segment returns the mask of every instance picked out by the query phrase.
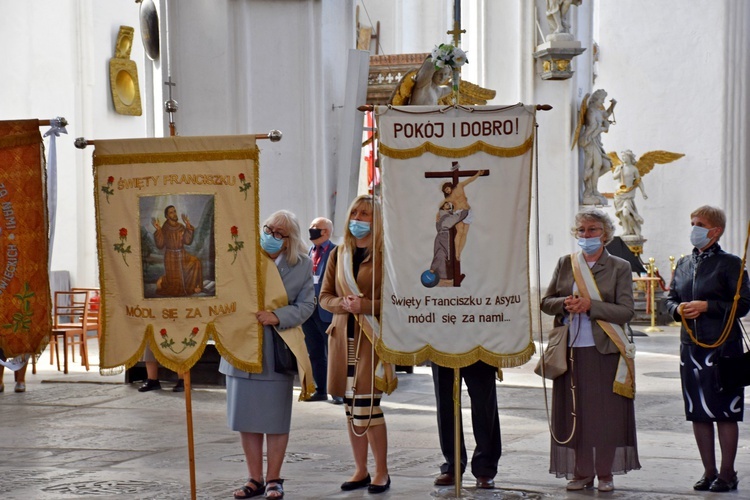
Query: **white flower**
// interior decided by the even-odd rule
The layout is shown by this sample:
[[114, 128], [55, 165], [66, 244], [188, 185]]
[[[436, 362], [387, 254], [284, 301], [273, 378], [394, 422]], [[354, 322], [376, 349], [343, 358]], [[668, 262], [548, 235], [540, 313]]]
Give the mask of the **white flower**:
[[454, 48], [453, 53], [453, 60], [456, 66], [460, 67], [468, 62], [466, 54], [462, 49], [458, 48]]
[[439, 46], [435, 46], [431, 53], [431, 59], [437, 69], [449, 66], [455, 69], [469, 62], [465, 52], [461, 49], [450, 44], [440, 44]]

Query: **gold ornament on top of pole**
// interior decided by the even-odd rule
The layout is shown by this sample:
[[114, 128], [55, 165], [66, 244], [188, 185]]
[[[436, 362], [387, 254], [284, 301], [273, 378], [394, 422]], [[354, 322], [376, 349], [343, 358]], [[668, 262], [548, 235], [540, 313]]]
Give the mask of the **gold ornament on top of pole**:
[[656, 275], [655, 258], [649, 258], [648, 273], [649, 280], [648, 281], [648, 290], [651, 306], [651, 325], [645, 329], [645, 332], [661, 332], [664, 330], [656, 326], [656, 313], [655, 294], [656, 282], [659, 278]]

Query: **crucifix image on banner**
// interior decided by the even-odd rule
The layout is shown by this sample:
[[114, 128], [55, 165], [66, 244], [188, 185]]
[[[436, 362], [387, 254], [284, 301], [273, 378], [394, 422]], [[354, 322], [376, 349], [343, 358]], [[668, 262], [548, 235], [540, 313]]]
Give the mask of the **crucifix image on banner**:
[[394, 364], [413, 365], [429, 360], [446, 367], [459, 368], [481, 360], [498, 368], [517, 366], [527, 362], [535, 351], [531, 335], [531, 302], [529, 280], [529, 250], [530, 210], [535, 107], [519, 105], [505, 107], [493, 106], [444, 108], [423, 106], [376, 108], [382, 176], [382, 196], [385, 251], [381, 325], [381, 335], [376, 347], [381, 358]]
[[[422, 274], [422, 282], [425, 287], [442, 286], [460, 286], [461, 282], [465, 276], [460, 272], [460, 255], [465, 245], [470, 225], [473, 219], [471, 210], [465, 190], [465, 186], [479, 177], [489, 175], [486, 170], [472, 171], [461, 171], [458, 161], [453, 161], [451, 170], [447, 172], [425, 172], [425, 178], [443, 178], [448, 177], [453, 180], [441, 184], [441, 190], [444, 196], [436, 217], [436, 234], [434, 248], [434, 256], [429, 270]], [[458, 181], [462, 176], [469, 177], [462, 181]]]

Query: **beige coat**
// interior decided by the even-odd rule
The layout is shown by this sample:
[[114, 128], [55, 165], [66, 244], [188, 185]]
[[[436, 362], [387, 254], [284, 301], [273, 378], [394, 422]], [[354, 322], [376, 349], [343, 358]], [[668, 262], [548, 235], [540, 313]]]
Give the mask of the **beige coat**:
[[[345, 293], [337, 278], [337, 274], [339, 251], [341, 247], [337, 247], [335, 252], [330, 255], [319, 297], [319, 305], [333, 314], [333, 320], [327, 331], [329, 336], [328, 367], [328, 391], [331, 395], [343, 397], [346, 389], [347, 369], [347, 324], [349, 313], [342, 308], [341, 303]], [[379, 321], [381, 306], [382, 252], [376, 256], [376, 268], [374, 274], [372, 254], [368, 256], [360, 265], [356, 280], [362, 294], [362, 307], [365, 312], [374, 308], [376, 317]], [[356, 388], [357, 394], [372, 394], [371, 383], [373, 371], [372, 356], [373, 349], [370, 340], [359, 329], [355, 334], [355, 347], [362, 336], [357, 367]], [[375, 389], [375, 395], [383, 392]], [[375, 363], [379, 358], [375, 353]], [[373, 291], [373, 275], [375, 280]]]

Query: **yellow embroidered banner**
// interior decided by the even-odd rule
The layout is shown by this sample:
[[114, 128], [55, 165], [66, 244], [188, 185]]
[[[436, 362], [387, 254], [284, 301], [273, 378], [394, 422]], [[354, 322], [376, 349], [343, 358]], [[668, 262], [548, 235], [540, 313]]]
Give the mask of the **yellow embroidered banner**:
[[480, 360], [497, 367], [513, 367], [527, 362], [535, 351], [531, 336], [531, 313], [528, 248], [535, 107], [518, 105], [507, 107], [446, 108], [413, 106], [376, 109], [380, 142], [384, 235], [384, 272], [380, 339], [376, 346], [382, 358], [395, 364], [410, 365], [430, 360], [447, 367], [463, 367]]
[[45, 170], [42, 140], [38, 120], [0, 121], [0, 347], [8, 358], [24, 354], [38, 353], [44, 348], [51, 329], [51, 303], [48, 270], [48, 231], [46, 215]]
[[100, 350], [101, 373], [112, 373], [121, 366], [130, 367], [138, 361], [147, 342], [159, 363], [177, 372], [185, 371], [198, 361], [209, 338], [213, 338], [220, 353], [238, 368], [252, 372], [261, 371], [261, 327], [254, 314], [262, 300], [262, 285], [259, 281], [258, 216], [258, 150], [253, 136], [219, 136], [215, 137], [174, 137], [155, 139], [97, 140], [94, 161], [103, 329]]

